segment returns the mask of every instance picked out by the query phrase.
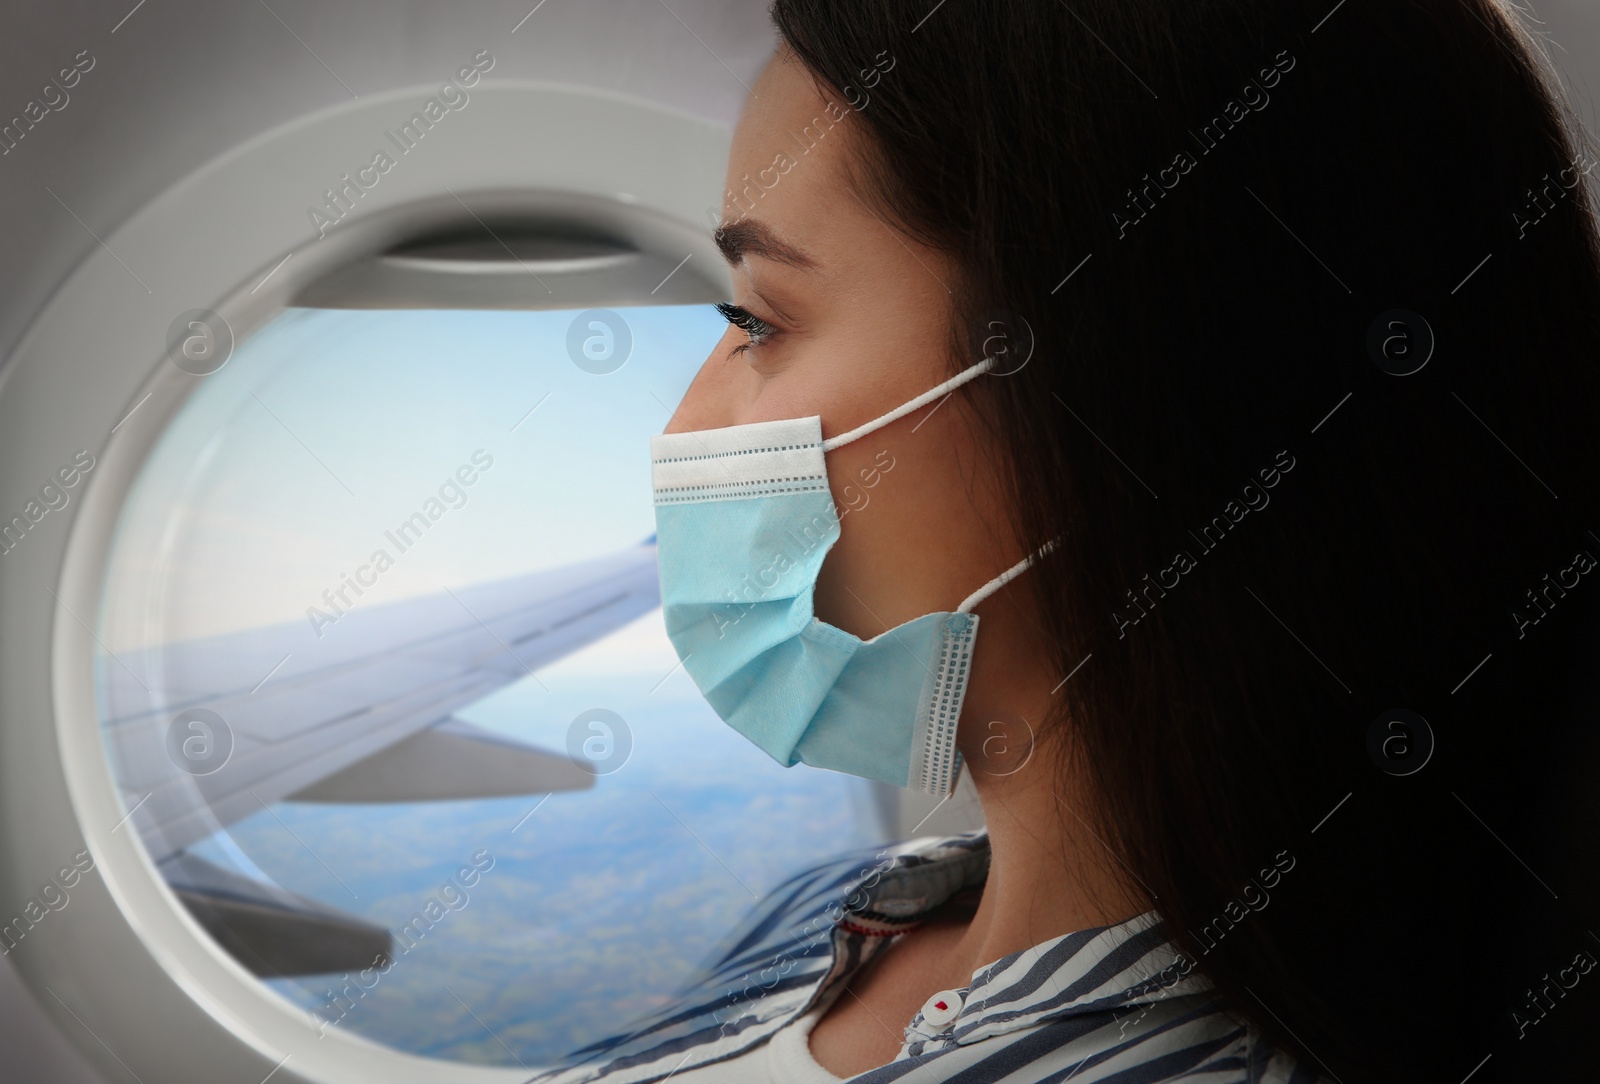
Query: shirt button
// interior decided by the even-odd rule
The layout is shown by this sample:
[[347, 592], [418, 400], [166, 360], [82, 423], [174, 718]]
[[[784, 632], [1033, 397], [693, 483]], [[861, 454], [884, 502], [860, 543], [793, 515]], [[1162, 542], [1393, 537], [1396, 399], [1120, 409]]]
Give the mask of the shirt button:
[[935, 1028], [943, 1028], [957, 1017], [963, 1008], [963, 997], [956, 991], [947, 990], [937, 993], [928, 999], [921, 1011], [926, 1023]]

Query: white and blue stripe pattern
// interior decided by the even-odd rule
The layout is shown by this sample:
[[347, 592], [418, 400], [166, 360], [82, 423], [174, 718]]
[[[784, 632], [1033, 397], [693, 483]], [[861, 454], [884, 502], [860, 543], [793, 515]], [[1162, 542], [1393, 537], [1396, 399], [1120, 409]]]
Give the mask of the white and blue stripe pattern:
[[[1270, 1046], [1253, 1028], [1229, 1015], [1197, 972], [1181, 973], [1182, 959], [1164, 935], [1153, 910], [1119, 924], [1065, 934], [974, 971], [959, 1013], [943, 1027], [933, 1027], [919, 1012], [906, 1028], [904, 1045], [893, 1061], [848, 1079], [854, 1084], [956, 1084], [1150, 1084], [1180, 1080], [1190, 1084], [1314, 1084], [1327, 1079]], [[987, 834], [980, 831], [947, 837], [927, 837], [851, 853], [795, 876], [768, 894], [727, 939], [697, 979], [681, 989], [673, 1005], [610, 1038], [571, 1053], [563, 1064], [533, 1076], [528, 1084], [647, 1084], [671, 1076], [691, 1082], [694, 1068], [743, 1054], [801, 1016], [932, 910], [962, 889], [983, 884], [990, 860]]]

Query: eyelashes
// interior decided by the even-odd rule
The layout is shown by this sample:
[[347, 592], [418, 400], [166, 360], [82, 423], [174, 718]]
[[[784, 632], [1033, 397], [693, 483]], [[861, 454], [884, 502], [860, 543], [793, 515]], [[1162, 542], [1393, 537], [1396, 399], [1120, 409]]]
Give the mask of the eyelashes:
[[717, 310], [728, 322], [746, 333], [748, 340], [733, 349], [728, 356], [729, 361], [734, 356], [754, 346], [760, 345], [768, 340], [778, 329], [742, 307], [728, 303], [718, 302], [715, 306]]

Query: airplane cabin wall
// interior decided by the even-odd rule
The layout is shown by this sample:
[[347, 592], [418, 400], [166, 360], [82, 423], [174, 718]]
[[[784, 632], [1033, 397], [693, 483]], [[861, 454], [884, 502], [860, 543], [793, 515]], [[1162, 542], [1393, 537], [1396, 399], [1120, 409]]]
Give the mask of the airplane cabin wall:
[[[732, 126], [747, 91], [776, 41], [762, 0], [671, 0], [671, 11], [656, 0], [549, 0], [522, 22], [538, 0], [477, 0], [471, 5], [413, 0], [374, 2], [151, 0], [69, 5], [17, 0], [0, 12], [0, 115], [18, 114], [62, 68], [83, 67], [67, 98], [0, 158], [0, 206], [6, 209], [0, 244], [0, 359], [7, 359], [32, 319], [80, 260], [132, 213], [188, 174], [233, 147], [296, 117], [404, 86], [437, 86], [487, 48], [495, 64], [485, 79], [540, 79], [603, 87], [662, 103]], [[11, 1084], [99, 1084], [100, 1079], [73, 1044], [95, 1042], [86, 1032], [69, 1038], [56, 1029], [7, 959], [0, 964], [0, 1075]], [[309, 206], [371, 147], [362, 145], [327, 175], [306, 176], [305, 190], [284, 197]]]

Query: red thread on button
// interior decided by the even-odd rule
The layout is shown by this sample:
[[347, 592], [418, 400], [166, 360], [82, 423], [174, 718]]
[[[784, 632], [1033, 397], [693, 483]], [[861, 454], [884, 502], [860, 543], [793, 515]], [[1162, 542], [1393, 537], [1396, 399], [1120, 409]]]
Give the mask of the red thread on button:
[[889, 929], [875, 929], [862, 926], [842, 917], [835, 924], [850, 932], [866, 936], [883, 937], [893, 937], [915, 929], [922, 925], [921, 921]]
[[942, 1000], [935, 1003], [935, 1008], [943, 1011], [948, 1009], [948, 1004]]

